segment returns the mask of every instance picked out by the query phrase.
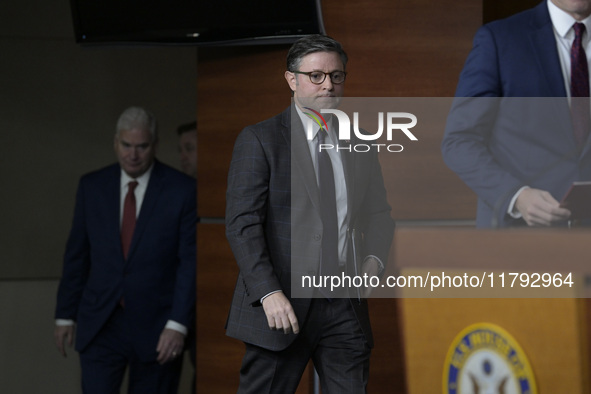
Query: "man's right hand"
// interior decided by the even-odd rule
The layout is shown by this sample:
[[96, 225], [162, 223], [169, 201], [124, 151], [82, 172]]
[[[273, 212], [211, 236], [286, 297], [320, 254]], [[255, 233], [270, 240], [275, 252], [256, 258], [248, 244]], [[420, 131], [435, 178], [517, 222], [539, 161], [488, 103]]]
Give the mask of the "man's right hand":
[[268, 296], [263, 300], [262, 305], [266, 315], [270, 329], [275, 330], [282, 330], [286, 335], [293, 331], [294, 334], [299, 333], [299, 327], [297, 318], [289, 300], [287, 298], [281, 291]]
[[70, 347], [72, 347], [74, 338], [74, 334], [75, 330], [74, 325], [67, 325], [65, 326], [55, 325], [54, 336], [55, 343], [60, 353], [63, 357], [67, 357], [65, 346], [66, 344]]
[[523, 218], [529, 226], [549, 226], [556, 222], [565, 221], [570, 217], [571, 213], [568, 209], [560, 208], [560, 203], [551, 196], [547, 191], [531, 188], [527, 188], [522, 190], [516, 200], [515, 205], [518, 211], [522, 214]]

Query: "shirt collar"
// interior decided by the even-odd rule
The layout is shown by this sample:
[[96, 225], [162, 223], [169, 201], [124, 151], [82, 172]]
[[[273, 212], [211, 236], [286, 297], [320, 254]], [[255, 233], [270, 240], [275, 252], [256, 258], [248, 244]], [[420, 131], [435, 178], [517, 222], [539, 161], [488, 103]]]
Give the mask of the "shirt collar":
[[127, 186], [129, 182], [133, 181], [137, 181], [138, 182], [138, 186], [140, 185], [145, 186], [147, 185], [151, 175], [152, 170], [153, 170], [154, 165], [152, 162], [152, 164], [146, 172], [139, 177], [134, 179], [129, 176], [122, 168], [121, 171], [121, 176], [120, 178], [121, 182], [120, 184], [122, 189], [126, 186]]
[[[553, 26], [556, 31], [561, 37], [566, 38], [567, 35], [571, 30], [574, 23], [579, 22], [570, 15], [566, 12], [558, 7], [550, 0], [548, 0], [547, 3], [550, 16]], [[580, 22], [584, 24], [589, 35], [589, 30], [591, 27], [591, 17], [588, 17]]]
[[[313, 139], [311, 140], [315, 140], [317, 134], [321, 127], [312, 119], [302, 111], [298, 105], [295, 105], [296, 109], [304, 128], [304, 132], [306, 136], [307, 132], [306, 128], [307, 122], [312, 121], [312, 125]], [[332, 142], [332, 135], [330, 131], [332, 128], [332, 116], [327, 116], [329, 117], [325, 117], [327, 123], [328, 131], [327, 129], [328, 137]]]

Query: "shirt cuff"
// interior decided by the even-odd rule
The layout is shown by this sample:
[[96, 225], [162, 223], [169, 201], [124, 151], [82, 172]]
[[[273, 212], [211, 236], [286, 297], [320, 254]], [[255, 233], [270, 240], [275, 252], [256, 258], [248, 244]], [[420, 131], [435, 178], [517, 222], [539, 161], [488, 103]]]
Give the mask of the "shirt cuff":
[[522, 214], [515, 208], [515, 204], [517, 199], [522, 191], [525, 189], [529, 188], [529, 186], [523, 186], [517, 191], [511, 200], [509, 205], [508, 208], [507, 212], [511, 217], [515, 219], [519, 219], [522, 218]]
[[273, 291], [267, 294], [260, 299], [260, 303], [262, 304], [263, 300], [269, 296], [276, 293], [283, 291], [281, 290], [276, 290], [274, 291]]
[[376, 260], [378, 264], [378, 277], [381, 277], [385, 270], [385, 267], [382, 261], [376, 256], [372, 255], [369, 255], [365, 257], [363, 264], [369, 259], [372, 258]]
[[165, 328], [174, 330], [186, 336], [188, 331], [187, 327], [177, 322], [172, 320], [168, 320], [166, 324]]
[[56, 326], [72, 326], [75, 324], [74, 320], [68, 319], [55, 319], [55, 322]]

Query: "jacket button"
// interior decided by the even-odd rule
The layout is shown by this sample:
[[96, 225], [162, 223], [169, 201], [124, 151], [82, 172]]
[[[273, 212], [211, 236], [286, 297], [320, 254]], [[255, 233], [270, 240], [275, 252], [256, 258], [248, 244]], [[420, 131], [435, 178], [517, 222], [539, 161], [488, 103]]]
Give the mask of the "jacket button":
[[316, 241], [320, 241], [321, 237], [321, 235], [317, 234], [316, 233], [313, 237], [314, 240]]

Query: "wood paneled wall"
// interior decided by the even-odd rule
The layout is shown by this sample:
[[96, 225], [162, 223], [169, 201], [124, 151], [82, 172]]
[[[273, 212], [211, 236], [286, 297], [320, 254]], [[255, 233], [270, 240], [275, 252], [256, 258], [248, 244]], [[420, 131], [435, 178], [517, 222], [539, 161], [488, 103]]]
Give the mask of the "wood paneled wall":
[[[471, 40], [481, 21], [481, 6], [472, 0], [412, 1], [370, 0], [355, 2], [340, 2], [336, 0], [327, 0], [322, 3], [327, 33], [342, 43], [350, 58], [345, 93], [350, 97], [453, 97], [458, 76], [471, 46]], [[198, 99], [200, 184], [199, 209], [201, 216], [223, 217], [224, 213], [226, 176], [229, 165], [233, 143], [238, 133], [246, 126], [273, 116], [290, 104], [290, 93], [284, 78], [285, 58], [289, 45], [279, 46], [215, 48], [201, 48], [199, 52], [198, 73]], [[421, 147], [415, 155], [400, 154], [395, 171], [385, 175], [385, 180], [406, 190], [394, 202], [405, 207], [396, 211], [396, 219], [412, 220], [431, 219], [469, 219], [475, 216], [475, 196], [443, 163], [439, 149], [443, 128], [420, 138]], [[433, 189], [425, 190], [424, 185], [436, 186], [440, 205], [433, 202]]]
[[[453, 96], [459, 73], [471, 46], [472, 38], [482, 19], [482, 3], [474, 0], [415, 0], [411, 1], [373, 0], [348, 1], [324, 0], [322, 4], [327, 33], [342, 43], [350, 57], [346, 95], [352, 97], [442, 97]], [[199, 48], [198, 76], [199, 168], [199, 213], [201, 217], [224, 217], [226, 178], [234, 140], [243, 127], [273, 116], [290, 104], [290, 93], [283, 76], [288, 46], [266, 46], [262, 47]], [[223, 329], [237, 273], [237, 268], [225, 239], [223, 225], [203, 224], [199, 226], [198, 275], [198, 393], [233, 393], [237, 386], [240, 361], [244, 349], [243, 344], [225, 337]], [[469, 219], [475, 217], [475, 197], [442, 162], [439, 150], [443, 130], [436, 130], [421, 141], [423, 147], [412, 155], [401, 155], [394, 171], [384, 175], [388, 185], [396, 185], [395, 219]], [[405, 393], [403, 352], [398, 327], [398, 302], [392, 299], [371, 300], [371, 313], [376, 343], [372, 358], [370, 393]]]

